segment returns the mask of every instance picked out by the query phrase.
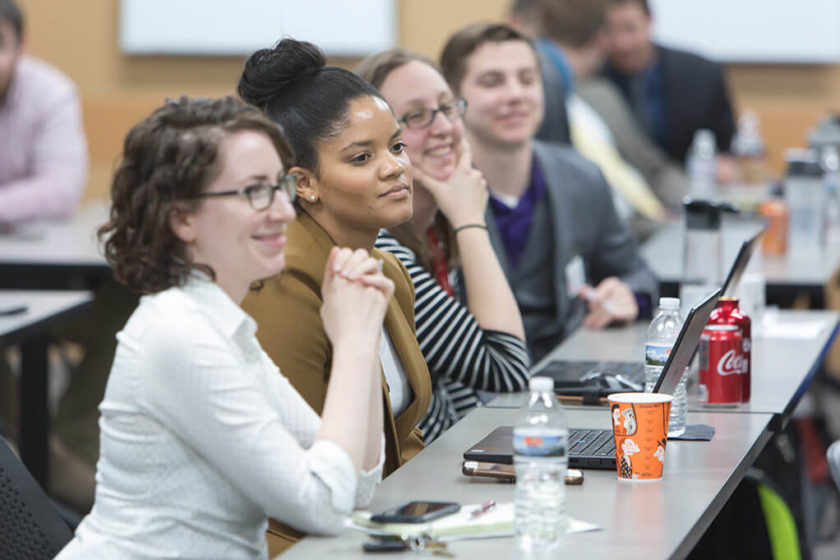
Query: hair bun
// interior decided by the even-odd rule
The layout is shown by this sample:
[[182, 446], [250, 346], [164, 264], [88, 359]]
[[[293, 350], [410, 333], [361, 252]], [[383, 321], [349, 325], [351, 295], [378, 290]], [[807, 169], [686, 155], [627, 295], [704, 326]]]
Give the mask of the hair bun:
[[283, 91], [288, 89], [296, 81], [303, 77], [315, 74], [326, 66], [326, 56], [318, 47], [311, 43], [292, 39], [281, 39], [272, 49], [262, 49], [253, 53], [246, 62], [238, 87], [238, 93], [243, 100], [263, 109]]

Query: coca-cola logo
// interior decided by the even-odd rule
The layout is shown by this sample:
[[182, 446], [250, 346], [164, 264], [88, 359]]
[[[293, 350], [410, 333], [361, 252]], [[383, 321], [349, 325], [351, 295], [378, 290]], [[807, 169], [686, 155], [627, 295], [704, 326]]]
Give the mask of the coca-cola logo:
[[720, 359], [717, 366], [717, 373], [721, 376], [725, 376], [735, 374], [739, 374], [744, 366], [745, 358], [733, 348], [727, 351]]

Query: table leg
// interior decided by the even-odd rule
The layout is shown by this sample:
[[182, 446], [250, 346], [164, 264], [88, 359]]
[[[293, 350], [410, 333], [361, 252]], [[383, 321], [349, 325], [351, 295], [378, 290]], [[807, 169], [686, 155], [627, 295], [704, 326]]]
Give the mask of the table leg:
[[33, 476], [45, 490], [48, 490], [48, 445], [49, 423], [48, 396], [48, 338], [46, 334], [33, 336], [21, 344], [20, 419], [20, 448], [22, 460]]

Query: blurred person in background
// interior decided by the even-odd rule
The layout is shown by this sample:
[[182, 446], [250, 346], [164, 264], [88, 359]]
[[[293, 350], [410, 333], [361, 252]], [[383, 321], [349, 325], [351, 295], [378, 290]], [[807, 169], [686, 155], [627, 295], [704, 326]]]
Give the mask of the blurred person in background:
[[[616, 86], [599, 74], [606, 56], [605, 14], [609, 0], [530, 0], [528, 9], [522, 8], [523, 0], [512, 3], [510, 20], [536, 39], [537, 48], [557, 71], [567, 77], [564, 88], [555, 88], [551, 95], [563, 97], [572, 126], [572, 143], [585, 156], [596, 162], [601, 168], [614, 191], [616, 207], [621, 217], [628, 220], [637, 239], [643, 239], [659, 226], [666, 210], [680, 210], [682, 198], [688, 193], [688, 183], [681, 166], [676, 163], [643, 132]], [[552, 105], [546, 104], [545, 120], [554, 119]], [[543, 63], [540, 68], [544, 83], [548, 72]], [[543, 86], [548, 96], [548, 84]]]
[[[85, 188], [88, 169], [87, 144], [83, 128], [80, 101], [76, 87], [70, 79], [53, 66], [25, 54], [26, 36], [24, 16], [15, 0], [0, 0], [0, 235], [13, 231], [16, 225], [35, 220], [64, 218], [73, 214]], [[85, 352], [82, 362], [72, 373], [70, 387], [59, 403], [57, 417], [53, 425], [60, 437], [50, 438], [50, 477], [55, 493], [77, 509], [86, 510], [93, 501], [93, 466], [96, 460], [98, 437], [96, 407], [101, 399], [114, 347], [113, 335], [137, 301], [107, 281], [97, 293], [97, 298], [85, 317], [67, 323], [53, 333], [55, 337], [80, 344]], [[0, 346], [0, 423], [7, 436], [14, 439], [17, 431], [17, 385]], [[127, 310], [112, 321], [120, 306]], [[120, 292], [115, 301], [128, 301], [124, 304], [114, 303], [113, 292]]]
[[733, 181], [736, 174], [735, 159], [728, 155], [736, 128], [726, 81], [720, 65], [695, 54], [659, 45], [652, 40], [652, 14], [647, 0], [610, 0], [606, 15], [606, 30], [608, 58], [603, 74], [619, 88], [644, 131], [678, 164], [684, 165], [696, 131], [702, 129], [712, 130], [716, 138], [718, 151], [723, 155], [718, 160], [718, 182], [726, 184]]

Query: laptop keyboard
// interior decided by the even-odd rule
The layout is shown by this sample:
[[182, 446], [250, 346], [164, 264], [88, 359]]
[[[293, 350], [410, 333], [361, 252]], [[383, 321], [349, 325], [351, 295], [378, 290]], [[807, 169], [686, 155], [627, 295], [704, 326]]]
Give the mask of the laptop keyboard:
[[593, 457], [614, 457], [615, 449], [613, 432], [611, 430], [591, 429], [571, 429], [569, 436], [569, 455]]

